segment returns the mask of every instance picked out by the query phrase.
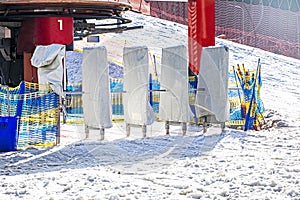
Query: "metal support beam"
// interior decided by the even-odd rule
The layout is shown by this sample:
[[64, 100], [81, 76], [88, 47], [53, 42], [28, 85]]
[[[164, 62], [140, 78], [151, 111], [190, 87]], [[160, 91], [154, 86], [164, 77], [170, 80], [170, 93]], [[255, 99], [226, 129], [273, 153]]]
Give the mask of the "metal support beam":
[[200, 69], [200, 62], [202, 47], [215, 46], [215, 0], [188, 0], [188, 42], [189, 62], [189, 66], [191, 70], [194, 74], [198, 74]]

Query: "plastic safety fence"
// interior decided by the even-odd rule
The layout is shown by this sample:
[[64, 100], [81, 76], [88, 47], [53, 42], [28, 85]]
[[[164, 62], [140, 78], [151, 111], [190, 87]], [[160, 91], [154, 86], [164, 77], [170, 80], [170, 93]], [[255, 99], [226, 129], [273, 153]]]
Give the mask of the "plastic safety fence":
[[66, 86], [65, 98], [66, 100], [65, 104], [66, 110], [70, 118], [71, 117], [82, 117], [83, 112], [82, 103], [82, 83], [74, 83]]
[[[83, 118], [82, 96], [82, 84], [83, 83], [80, 82], [76, 83], [70, 83], [67, 85], [65, 93], [66, 99], [64, 104], [66, 109], [67, 114], [67, 118], [66, 122], [71, 123], [75, 121], [77, 123], [83, 123], [83, 120], [78, 120]], [[123, 88], [123, 79], [119, 78], [111, 78], [110, 81], [111, 98], [112, 106], [112, 119], [115, 120], [123, 119], [124, 117], [124, 111], [122, 98]]]
[[[300, 18], [299, 12], [300, 8], [300, 4], [299, 0], [219, 0], [215, 0], [215, 35], [224, 37], [229, 40], [250, 46], [256, 47], [261, 49], [295, 58], [300, 59], [300, 38], [299, 36], [300, 28], [299, 24]], [[149, 1], [150, 5], [150, 15], [152, 16], [187, 25], [188, 23], [188, 2], [158, 1]]]
[[59, 116], [60, 112], [59, 107], [59, 96], [53, 92], [50, 86], [33, 83], [25, 82], [25, 92], [23, 97], [22, 114], [20, 120], [20, 124], [18, 146], [19, 148], [26, 147], [30, 145], [43, 146], [52, 146], [56, 144], [59, 133]]
[[58, 121], [59, 117], [59, 99], [58, 95], [54, 93], [50, 87], [45, 85], [40, 85], [33, 83], [22, 82], [18, 87], [14, 88], [9, 88], [5, 86], [1, 86], [0, 89], [1, 116], [12, 116], [19, 117], [19, 134], [17, 144], [17, 149], [23, 149], [33, 145], [34, 146], [52, 146], [56, 144], [57, 138], [59, 134], [59, 125]]
[[112, 104], [112, 119], [115, 120], [120, 120], [124, 119], [124, 109], [122, 95], [124, 89], [123, 84], [123, 79], [119, 78], [113, 78], [115, 79], [110, 79], [111, 100]]
[[296, 0], [265, 0], [261, 1], [255, 0], [251, 1], [247, 0], [215, 0], [215, 16], [216, 34], [217, 36], [221, 35], [227, 39], [236, 42], [250, 46], [256, 47], [264, 50], [300, 59], [300, 39], [299, 34], [300, 28], [299, 23], [300, 17], [299, 13], [300, 7], [300, 2]]
[[260, 97], [260, 90], [262, 83], [260, 71], [260, 67], [256, 70], [247, 70], [242, 64], [241, 66], [237, 65], [229, 72], [229, 89], [230, 113], [230, 120], [227, 125], [239, 127], [240, 126], [246, 129], [258, 129], [264, 122], [264, 118], [263, 114], [264, 110], [264, 106], [262, 101]]
[[[83, 118], [82, 99], [82, 86], [81, 82], [77, 83], [69, 83], [66, 88], [65, 95], [66, 97], [65, 106], [67, 114], [67, 118], [66, 122], [69, 123], [74, 123], [72, 122], [79, 123], [84, 121], [82, 120], [78, 120]], [[113, 121], [124, 120], [124, 109], [122, 96], [123, 90], [124, 92], [123, 85], [123, 78], [111, 78], [110, 81], [111, 98], [112, 106], [112, 117]], [[159, 80], [155, 79], [149, 80], [148, 91], [149, 89], [148, 98], [150, 103], [155, 113], [158, 115], [159, 111], [160, 93], [160, 84]], [[189, 95], [189, 101], [192, 107], [194, 103], [195, 99], [195, 88], [197, 85], [197, 77], [190, 77], [189, 84], [190, 84]]]
[[1, 116], [14, 116], [19, 118], [19, 122], [18, 129], [19, 127], [17, 149], [23, 149], [32, 146], [51, 146], [56, 145], [59, 134], [59, 96], [55, 93], [52, 90], [49, 86], [36, 84], [37, 83], [22, 82], [17, 88], [9, 88], [5, 86], [0, 86], [0, 98]]
[[[82, 83], [80, 82], [78, 83], [69, 83], [66, 88], [65, 95], [66, 97], [65, 106], [67, 114], [67, 123], [75, 119], [76, 118], [83, 118], [82, 97]], [[122, 98], [123, 88], [123, 80], [119, 78], [115, 78], [110, 80], [111, 99], [112, 101], [112, 110], [113, 120], [116, 120], [122, 118], [123, 120], [124, 111]]]
[[[256, 71], [246, 69], [240, 66], [244, 72], [240, 73], [239, 77], [235, 77], [234, 71], [232, 70], [228, 73], [229, 79], [229, 90], [228, 92], [230, 104], [230, 121], [226, 123], [228, 125], [232, 127], [244, 127], [246, 114], [249, 109], [251, 96], [252, 96], [251, 92], [253, 89], [253, 82], [243, 90], [239, 80], [251, 80]], [[82, 96], [81, 83], [73, 83], [67, 86], [67, 94], [66, 92], [67, 100], [66, 107], [69, 122], [76, 117], [83, 118], [82, 111], [82, 102], [81, 98]], [[113, 121], [124, 120], [124, 111], [122, 95], [123, 91], [123, 78], [111, 78], [110, 81], [111, 98], [112, 106], [112, 117]], [[251, 128], [257, 127], [259, 123], [263, 123], [263, 114], [264, 108], [262, 100], [260, 98], [260, 94], [261, 80], [259, 75], [259, 84], [256, 84], [254, 105], [250, 112], [254, 112], [251, 116], [251, 124], [255, 124]], [[149, 91], [148, 95], [149, 101], [155, 113], [158, 115], [159, 111], [160, 93], [160, 82], [155, 79], [149, 81]], [[189, 104], [194, 112], [194, 106], [197, 81], [197, 76], [189, 76]], [[238, 70], [238, 65], [234, 67]]]

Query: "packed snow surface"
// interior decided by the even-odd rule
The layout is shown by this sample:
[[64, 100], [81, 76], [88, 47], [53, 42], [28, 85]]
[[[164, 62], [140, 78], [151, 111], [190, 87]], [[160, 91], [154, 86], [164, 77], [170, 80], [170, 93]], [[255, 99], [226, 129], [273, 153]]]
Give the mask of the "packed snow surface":
[[[201, 125], [200, 127], [190, 125], [186, 136], [181, 136], [180, 126], [171, 126], [170, 135], [165, 135], [163, 122], [156, 122], [147, 128], [147, 138], [142, 138], [141, 129], [135, 128], [130, 137], [126, 137], [124, 123], [114, 123], [114, 127], [106, 130], [105, 141], [100, 141], [99, 130], [91, 130], [89, 139], [85, 139], [84, 128], [80, 125], [65, 124], [61, 126], [61, 144], [52, 148], [40, 149], [31, 149], [15, 152], [0, 153], [0, 200], [21, 199], [75, 199], [79, 200], [96, 199], [212, 199], [300, 199], [300, 96], [300, 61], [286, 57], [277, 55], [254, 48], [236, 44], [225, 40], [217, 39], [217, 44], [229, 46], [230, 54], [230, 66], [243, 63], [248, 67], [255, 69], [258, 58], [262, 60], [262, 97], [266, 110], [266, 119], [276, 125], [267, 130], [259, 131], [244, 131], [227, 128], [222, 133], [220, 127], [216, 126], [209, 128], [207, 133], [203, 134]], [[119, 34], [107, 34], [103, 37], [107, 41], [101, 41], [101, 45], [112, 44], [117, 41], [126, 41], [132, 45], [145, 45], [154, 49], [179, 44], [187, 44], [187, 27], [182, 25], [134, 13], [128, 13], [127, 16], [133, 20], [136, 25], [144, 25], [144, 29], [130, 31]], [[74, 81], [80, 79], [80, 70], [74, 66], [81, 66], [81, 53], [72, 53], [68, 76], [72, 77]], [[117, 61], [120, 49], [111, 48], [107, 46], [112, 61]], [[83, 48], [85, 42], [76, 42], [74, 47]]]

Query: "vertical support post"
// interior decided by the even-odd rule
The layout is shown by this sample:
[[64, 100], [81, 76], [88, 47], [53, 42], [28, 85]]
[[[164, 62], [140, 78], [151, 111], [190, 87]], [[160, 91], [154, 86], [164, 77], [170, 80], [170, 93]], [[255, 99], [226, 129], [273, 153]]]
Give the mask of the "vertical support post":
[[90, 137], [89, 136], [89, 128], [86, 124], [85, 126], [85, 130], [86, 138]]
[[221, 125], [221, 130], [224, 131], [226, 127], [226, 126], [225, 122], [222, 122]]
[[170, 123], [171, 122], [167, 121], [165, 123], [166, 134], [169, 135]]
[[102, 127], [100, 129], [100, 140], [104, 140], [105, 129], [106, 128]]
[[202, 1], [194, 0], [188, 0], [188, 37], [189, 37], [188, 41], [189, 63], [189, 67], [191, 71], [195, 74], [199, 74], [200, 66], [200, 62], [202, 47], [215, 46], [215, 0], [200, 0]]
[[185, 136], [187, 131], [187, 123], [185, 122], [182, 123], [182, 128], [183, 136]]
[[126, 123], [126, 136], [129, 137], [130, 135], [130, 124]]
[[25, 88], [26, 90], [25, 86], [25, 82], [23, 80], [20, 84], [20, 94], [21, 98], [19, 100], [17, 104], [16, 115], [17, 116], [21, 117], [22, 115], [23, 106], [24, 100]]
[[143, 125], [142, 128], [143, 137], [145, 138], [146, 137], [147, 127], [146, 125]]
[[149, 87], [150, 93], [149, 97], [150, 105], [153, 106], [153, 97], [152, 90], [153, 86], [152, 81], [152, 75], [150, 72], [149, 79]]
[[8, 101], [7, 105], [8, 107], [7, 108], [8, 116], [12, 116], [10, 114], [10, 104], [11, 104], [10, 100], [10, 96], [9, 87], [7, 86], [3, 86], [6, 88], [7, 94], [7, 103]]
[[203, 133], [206, 133], [207, 131], [208, 126], [207, 122], [207, 118], [205, 115], [202, 119], [203, 123]]
[[58, 129], [57, 127], [56, 140], [56, 145], [60, 144], [60, 117], [61, 117], [59, 113], [58, 118], [57, 125]]
[[58, 102], [57, 108], [58, 106], [57, 110], [58, 108], [57, 113], [58, 111], [57, 115], [57, 119], [58, 117], [57, 122], [57, 128], [56, 141], [56, 145], [60, 144], [60, 140], [61, 134], [60, 129], [61, 131], [60, 122], [60, 117], [61, 119], [60, 113], [61, 101], [62, 103], [61, 98], [60, 96], [56, 94], [57, 98], [58, 96], [57, 104]]

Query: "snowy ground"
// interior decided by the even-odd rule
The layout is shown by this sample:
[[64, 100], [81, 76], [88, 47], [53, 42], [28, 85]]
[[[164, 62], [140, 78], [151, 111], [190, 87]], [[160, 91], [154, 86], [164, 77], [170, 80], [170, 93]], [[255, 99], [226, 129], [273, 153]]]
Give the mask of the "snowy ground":
[[[187, 135], [182, 137], [179, 127], [171, 126], [171, 136], [164, 135], [164, 127], [161, 122], [157, 122], [153, 125], [148, 127], [148, 138], [142, 139], [141, 129], [135, 129], [130, 137], [125, 138], [124, 123], [115, 123], [113, 128], [106, 130], [106, 141], [100, 142], [97, 130], [91, 131], [89, 139], [83, 141], [84, 133], [82, 125], [62, 125], [62, 136], [60, 145], [52, 148], [42, 149], [29, 149], [24, 151], [0, 153], [0, 199], [139, 199], [280, 199], [300, 199], [300, 109], [298, 105], [300, 101], [300, 61], [222, 40], [217, 40], [217, 44], [224, 44], [230, 48], [230, 66], [241, 63], [254, 68], [259, 57], [262, 61], [262, 75], [263, 81], [262, 96], [266, 109], [266, 119], [275, 122], [277, 126], [266, 130], [257, 132], [251, 131], [246, 132], [228, 128], [221, 132], [219, 127], [213, 127], [204, 135], [201, 127], [189, 126]], [[186, 38], [181, 36], [186, 34], [186, 27], [180, 25], [141, 15], [131, 13], [130, 16], [145, 25], [144, 30], [138, 30], [124, 33], [126, 38], [130, 34], [135, 36], [134, 41], [144, 42], [148, 45], [156, 41], [158, 46], [169, 45], [171, 41], [179, 41], [186, 44]]]

